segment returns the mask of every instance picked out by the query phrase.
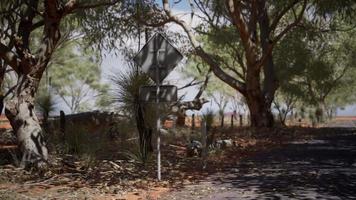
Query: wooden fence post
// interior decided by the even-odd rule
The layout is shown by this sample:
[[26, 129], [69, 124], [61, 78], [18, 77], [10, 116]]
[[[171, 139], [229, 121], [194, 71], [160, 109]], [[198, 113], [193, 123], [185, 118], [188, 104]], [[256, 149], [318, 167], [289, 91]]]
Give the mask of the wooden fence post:
[[243, 125], [243, 119], [241, 114], [239, 115], [240, 127], [244, 126]]
[[232, 114], [231, 117], [231, 130], [233, 128], [234, 124], [234, 114]]
[[207, 126], [206, 122], [203, 118], [201, 121], [201, 133], [202, 149], [202, 159], [203, 169], [205, 169], [207, 164], [207, 160], [206, 162], [207, 156]]
[[195, 114], [192, 114], [191, 128], [191, 133], [194, 134], [195, 126]]
[[60, 113], [60, 131], [62, 135], [63, 139], [63, 143], [65, 143], [66, 137], [66, 124], [65, 115], [64, 111], [61, 110]]

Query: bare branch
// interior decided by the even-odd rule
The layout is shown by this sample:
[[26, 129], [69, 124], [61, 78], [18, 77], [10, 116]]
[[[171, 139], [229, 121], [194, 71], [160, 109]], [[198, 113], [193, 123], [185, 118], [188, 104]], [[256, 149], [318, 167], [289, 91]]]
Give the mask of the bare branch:
[[181, 113], [183, 113], [187, 110], [200, 110], [203, 106], [205, 103], [209, 102], [209, 101], [203, 98], [199, 98], [201, 99], [195, 99], [191, 101], [183, 102], [179, 102], [171, 107], [178, 107], [178, 111]]
[[204, 82], [202, 81], [198, 81], [198, 83], [196, 78], [194, 78], [194, 79], [185, 85], [177, 89], [180, 90], [193, 86], [198, 85]]
[[196, 95], [194, 99], [197, 100], [199, 99], [205, 90], [209, 81], [210, 77], [211, 70], [209, 70], [205, 78], [204, 83], [200, 88], [199, 91]]

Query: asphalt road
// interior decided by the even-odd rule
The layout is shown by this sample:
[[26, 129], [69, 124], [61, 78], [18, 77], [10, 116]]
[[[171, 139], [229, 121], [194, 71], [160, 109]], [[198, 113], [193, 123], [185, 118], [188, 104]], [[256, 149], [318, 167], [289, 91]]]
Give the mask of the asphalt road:
[[190, 185], [172, 192], [162, 198], [165, 199], [180, 199], [184, 200], [195, 199], [212, 199], [216, 200], [237, 199], [356, 199], [356, 134], [342, 134], [342, 135], [323, 137], [307, 142], [293, 142], [280, 148], [261, 153], [241, 161], [236, 166], [218, 174], [211, 175], [205, 180], [195, 185]]

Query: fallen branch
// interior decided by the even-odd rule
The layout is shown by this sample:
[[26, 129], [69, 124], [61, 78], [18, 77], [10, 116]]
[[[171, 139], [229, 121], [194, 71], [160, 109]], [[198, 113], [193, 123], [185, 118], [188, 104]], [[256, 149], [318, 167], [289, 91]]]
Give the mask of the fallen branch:
[[174, 148], [182, 150], [186, 150], [186, 147], [179, 146], [175, 145], [169, 144], [169, 146]]
[[114, 169], [119, 170], [123, 169], [122, 168], [122, 167], [112, 161], [109, 161], [109, 164], [113, 165]]

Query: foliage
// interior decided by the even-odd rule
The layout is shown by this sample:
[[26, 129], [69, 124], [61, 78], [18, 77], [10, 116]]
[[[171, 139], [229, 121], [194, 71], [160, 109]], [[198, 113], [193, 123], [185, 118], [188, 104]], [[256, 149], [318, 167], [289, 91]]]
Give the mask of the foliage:
[[211, 131], [213, 126], [214, 121], [214, 117], [215, 115], [213, 111], [209, 109], [203, 114], [203, 116], [202, 117], [206, 124], [206, 130], [207, 138], [206, 145], [208, 146], [212, 144], [215, 138], [215, 131]]
[[297, 103], [297, 99], [298, 100], [296, 95], [290, 92], [289, 93], [285, 93], [277, 92], [276, 96], [273, 103], [274, 104], [274, 108], [278, 111], [278, 115], [279, 121], [282, 125], [287, 125], [285, 124], [288, 114], [291, 113], [293, 111]]
[[53, 94], [48, 91], [42, 91], [44, 90], [40, 91], [36, 99], [36, 103], [37, 107], [36, 108], [40, 111], [45, 122], [47, 122], [47, 120], [51, 112], [55, 111], [55, 110], [57, 107], [57, 103], [54, 99], [54, 98]]
[[207, 131], [208, 133], [211, 128], [214, 122], [214, 117], [215, 115], [213, 111], [209, 109], [204, 113], [203, 114], [203, 119], [206, 123]]
[[139, 97], [139, 90], [141, 86], [146, 85], [152, 85], [153, 83], [149, 77], [145, 74], [139, 72], [136, 66], [130, 64], [128, 69], [117, 73], [117, 74], [112, 76], [111, 79], [114, 87], [112, 91], [112, 102], [116, 104], [126, 115], [133, 117], [136, 111], [139, 104], [140, 104]]
[[[352, 94], [349, 99], [345, 94], [351, 88], [355, 86], [355, 57], [354, 59], [356, 45], [354, 39], [350, 36], [354, 34], [354, 30], [343, 32], [338, 32], [318, 34], [301, 29], [299, 29], [290, 34], [282, 40], [275, 52], [275, 61], [280, 82], [280, 92], [282, 96], [289, 97], [295, 97], [306, 105], [321, 109], [325, 112], [329, 109], [335, 109], [335, 105], [343, 105], [352, 103]], [[326, 39], [329, 42], [325, 43]], [[346, 98], [339, 98], [343, 96]]]
[[83, 39], [78, 39], [65, 42], [56, 50], [48, 67], [48, 77], [46, 77], [50, 83], [51, 88], [61, 99], [73, 114], [79, 111], [87, 110], [89, 107], [93, 107], [94, 102], [92, 100], [95, 93], [105, 95], [107, 85], [100, 83], [100, 76], [101, 72], [100, 65], [100, 58], [98, 52], [86, 47]]
[[237, 94], [230, 97], [231, 107], [230, 107], [233, 112], [236, 112], [236, 114], [247, 114], [246, 108], [247, 109], [246, 101], [244, 97], [238, 93]]
[[124, 154], [129, 160], [133, 160], [138, 163], [144, 165], [144, 166], [153, 161], [153, 154], [150, 152], [143, 153], [140, 149], [139, 145], [136, 144], [131, 150], [127, 150]]
[[[275, 93], [279, 86], [274, 63], [274, 52], [280, 41], [289, 34], [294, 32], [296, 28], [301, 27], [315, 33], [321, 33], [325, 31], [341, 28], [348, 24], [353, 24], [355, 1], [344, 1], [337, 3], [333, 1], [322, 2], [318, 1], [263, 1], [225, 1], [209, 0], [194, 1], [194, 6], [201, 12], [197, 14], [200, 23], [195, 27], [183, 22], [170, 8], [169, 1], [162, 1], [165, 5], [161, 11], [167, 15], [163, 20], [175, 23], [183, 28], [188, 36], [195, 54], [196, 58], [194, 67], [200, 68], [200, 66], [207, 68], [206, 72], [213, 72], [221, 80], [245, 96], [251, 113], [251, 126], [273, 126], [273, 119], [270, 109]], [[318, 44], [324, 44], [320, 40]]]
[[[6, 114], [18, 136], [20, 147], [26, 161], [30, 164], [34, 164], [40, 169], [45, 169], [47, 165], [48, 153], [46, 145], [43, 138], [41, 129], [37, 118], [32, 116], [35, 99], [43, 74], [49, 66], [52, 56], [62, 41], [64, 33], [73, 36], [83, 33], [86, 27], [85, 20], [101, 21], [103, 14], [114, 14], [110, 11], [115, 10], [114, 16], [133, 18], [124, 14], [127, 6], [120, 1], [96, 1], [92, 0], [88, 1], [81, 0], [77, 1], [47, 0], [40, 1], [36, 0], [5, 0], [0, 2], [0, 58], [2, 62], [11, 67], [16, 74], [17, 81], [11, 99], [7, 99], [6, 110]], [[98, 23], [96, 30], [104, 33], [104, 35], [110, 35], [110, 30], [117, 29], [111, 33], [116, 33], [120, 30], [126, 31], [128, 27], [116, 26], [118, 22], [124, 21], [117, 20], [112, 28], [104, 32], [106, 23]], [[79, 107], [77, 101], [70, 105], [74, 105], [73, 109]], [[19, 108], [26, 108], [29, 112], [20, 112]], [[71, 71], [63, 76], [70, 77]], [[93, 20], [91, 16], [95, 16], [97, 20]], [[36, 37], [39, 39], [36, 46]], [[74, 92], [79, 93], [79, 90], [73, 90]], [[39, 37], [35, 36], [38, 31]], [[33, 120], [26, 120], [31, 117]], [[32, 132], [24, 131], [28, 129]], [[30, 123], [22, 123], [25, 121]]]
[[92, 137], [88, 137], [88, 134], [92, 134], [89, 131], [84, 128], [78, 128], [75, 130], [71, 130], [71, 132], [66, 133], [64, 152], [66, 154], [73, 154], [81, 156], [92, 155], [92, 156], [96, 154], [102, 147], [103, 143], [103, 137], [102, 139], [98, 138], [97, 137], [94, 143]]
[[214, 96], [213, 97], [214, 102], [218, 105], [218, 113], [220, 117], [221, 123], [221, 127], [225, 126], [224, 125], [224, 121], [225, 109], [226, 109], [229, 98], [223, 95], [224, 94], [219, 94], [219, 96], [218, 97]]
[[188, 62], [188, 66], [182, 69], [181, 72], [184, 78], [189, 79], [193, 79], [197, 82], [204, 82], [208, 75], [209, 77], [208, 82], [203, 94], [206, 97], [212, 100], [218, 107], [218, 111], [221, 118], [227, 106], [228, 102], [232, 102], [236, 103], [241, 102], [236, 94], [235, 90], [226, 84], [214, 75], [210, 75], [210, 71], [207, 65], [203, 62], [197, 56], [192, 56]]
[[101, 110], [113, 111], [112, 110], [112, 106], [111, 108], [112, 102], [112, 96], [110, 94], [110, 88], [108, 84], [103, 84], [98, 90], [98, 94], [97, 94], [95, 103], [96, 107], [97, 107]]
[[[138, 37], [137, 24], [138, 24], [135, 19], [135, 13], [137, 9], [135, 1], [129, 1], [125, 0], [123, 1], [116, 1], [116, 4], [108, 6], [103, 6], [92, 9], [84, 9], [74, 13], [68, 20], [69, 27], [72, 27], [74, 23], [79, 28], [77, 29], [80, 33], [85, 34], [86, 39], [89, 43], [89, 45], [94, 46], [100, 50], [120, 50], [114, 52], [119, 53], [124, 52], [125, 55], [129, 55], [128, 41], [132, 41]], [[156, 19], [159, 16], [148, 13], [154, 9], [155, 9], [156, 5], [153, 0], [145, 0], [144, 4], [140, 4], [139, 12], [148, 16], [149, 14], [152, 20]], [[93, 3], [98, 3], [98, 0], [92, 0], [86, 4]]]
[[117, 104], [124, 114], [129, 118], [135, 122], [138, 131], [139, 139], [139, 156], [143, 162], [149, 158], [149, 151], [153, 151], [151, 141], [154, 124], [156, 118], [155, 113], [151, 107], [151, 105], [140, 102], [139, 95], [139, 91], [141, 86], [148, 85], [152, 85], [152, 82], [146, 74], [141, 74], [135, 66], [130, 65], [128, 71], [123, 71], [112, 77], [112, 82], [115, 87], [113, 93], [113, 99], [115, 104]]

